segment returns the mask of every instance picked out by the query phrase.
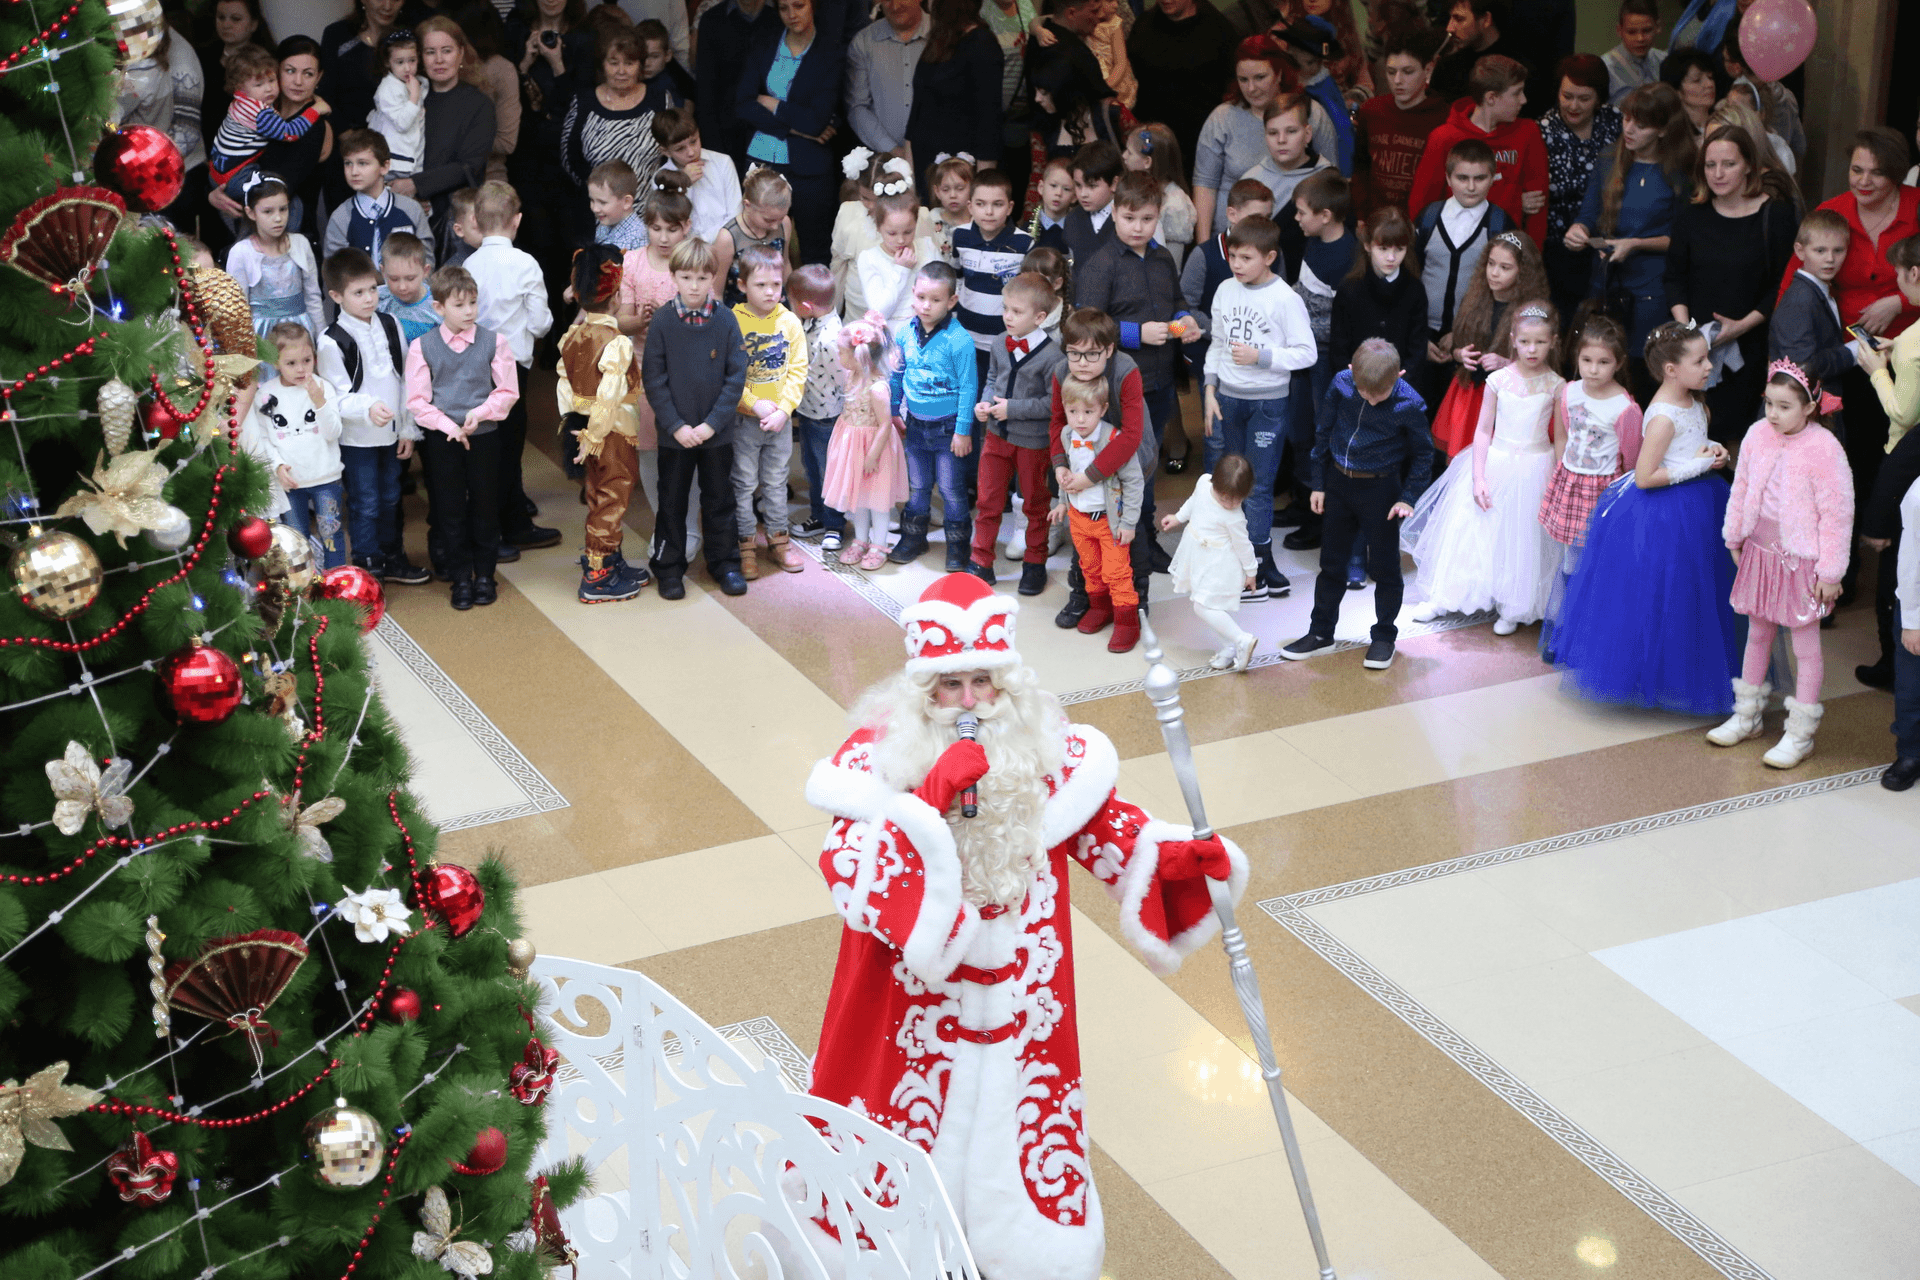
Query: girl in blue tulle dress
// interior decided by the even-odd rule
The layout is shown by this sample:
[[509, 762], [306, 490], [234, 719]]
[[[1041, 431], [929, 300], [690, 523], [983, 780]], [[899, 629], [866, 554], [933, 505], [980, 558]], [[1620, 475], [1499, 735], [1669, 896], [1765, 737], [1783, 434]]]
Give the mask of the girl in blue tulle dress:
[[1647, 706], [1702, 716], [1726, 714], [1731, 708], [1731, 678], [1739, 673], [1745, 628], [1728, 603], [1736, 567], [1723, 542], [1722, 527], [1730, 489], [1718, 473], [1729, 461], [1726, 448], [1708, 439], [1706, 414], [1698, 398], [1712, 369], [1706, 340], [1692, 327], [1673, 322], [1655, 328], [1644, 347], [1647, 367], [1660, 373], [1662, 385], [1645, 411], [1644, 440], [1634, 470], [1608, 485], [1594, 509], [1583, 557], [1569, 581], [1554, 640], [1567, 689], [1593, 700]]

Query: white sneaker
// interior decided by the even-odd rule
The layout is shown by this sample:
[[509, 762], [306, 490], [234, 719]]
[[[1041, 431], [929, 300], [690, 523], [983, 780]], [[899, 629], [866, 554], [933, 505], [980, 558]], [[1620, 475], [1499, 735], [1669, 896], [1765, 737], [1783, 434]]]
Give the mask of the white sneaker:
[[1252, 654], [1258, 643], [1257, 637], [1249, 633], [1244, 635], [1233, 647], [1233, 670], [1238, 671], [1245, 671], [1248, 667]]
[[1228, 646], [1215, 653], [1209, 660], [1209, 667], [1215, 670], [1227, 670], [1234, 667], [1236, 660], [1236, 649], [1232, 646]]
[[1432, 603], [1428, 602], [1418, 606], [1410, 616], [1410, 620], [1417, 623], [1428, 623], [1434, 621], [1447, 611]]
[[1005, 538], [1004, 557], [1009, 560], [1017, 561], [1024, 559], [1027, 525], [1022, 509], [1017, 506], [1008, 515], [1002, 530]]
[[1497, 636], [1509, 636], [1516, 633], [1520, 624], [1516, 621], [1502, 617], [1497, 619], [1493, 627], [1493, 633]]

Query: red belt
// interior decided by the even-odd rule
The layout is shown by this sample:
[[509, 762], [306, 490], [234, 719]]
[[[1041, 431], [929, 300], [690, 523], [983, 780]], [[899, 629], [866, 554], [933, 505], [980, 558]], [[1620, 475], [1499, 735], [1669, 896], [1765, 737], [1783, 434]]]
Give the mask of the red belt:
[[957, 966], [953, 975], [956, 979], [983, 985], [995, 985], [1010, 980], [1018, 974], [1020, 967], [1019, 962], [1015, 961], [995, 969], [987, 970], [964, 964]]
[[1024, 1014], [1017, 1014], [1012, 1021], [990, 1030], [977, 1030], [961, 1027], [954, 1016], [942, 1017], [937, 1024], [937, 1033], [944, 1040], [960, 1040], [983, 1045], [999, 1043], [1012, 1037], [1024, 1023]]

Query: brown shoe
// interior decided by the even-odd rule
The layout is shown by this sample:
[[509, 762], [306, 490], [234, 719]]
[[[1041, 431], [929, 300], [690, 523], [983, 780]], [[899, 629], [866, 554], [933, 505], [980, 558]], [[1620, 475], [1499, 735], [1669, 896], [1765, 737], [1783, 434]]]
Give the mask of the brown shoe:
[[749, 581], [757, 580], [759, 576], [755, 540], [752, 536], [740, 540], [739, 549], [742, 576]]
[[790, 543], [789, 532], [768, 533], [767, 555], [771, 564], [788, 573], [801, 573], [804, 568], [804, 558], [802, 553]]

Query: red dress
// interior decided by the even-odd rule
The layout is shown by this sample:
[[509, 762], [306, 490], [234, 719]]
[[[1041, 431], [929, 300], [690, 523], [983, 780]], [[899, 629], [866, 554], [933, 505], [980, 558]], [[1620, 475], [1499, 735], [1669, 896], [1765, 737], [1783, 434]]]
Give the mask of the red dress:
[[[1217, 932], [1205, 879], [1164, 881], [1157, 875], [1160, 844], [1190, 838], [1191, 830], [1152, 819], [1114, 794], [1118, 754], [1099, 731], [1075, 724], [1067, 729], [1064, 765], [1050, 777], [1041, 826], [1049, 857], [1018, 908], [977, 907], [962, 896], [960, 863], [948, 821], [910, 791], [895, 790], [873, 772], [874, 730], [861, 729], [812, 772], [808, 801], [835, 815], [820, 862], [845, 928], [814, 1070], [812, 1093], [860, 1112], [931, 1152], [983, 1273], [1001, 1280], [1097, 1280], [1104, 1251], [1103, 1219], [1091, 1175], [1076, 1029], [1068, 862], [1080, 863], [1120, 902], [1122, 933], [1157, 973], [1168, 974]], [[1243, 893], [1248, 871], [1241, 850], [1228, 843], [1233, 897]]]

